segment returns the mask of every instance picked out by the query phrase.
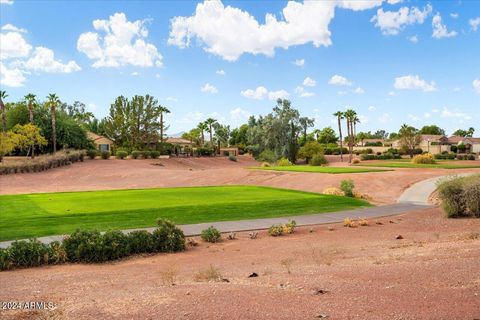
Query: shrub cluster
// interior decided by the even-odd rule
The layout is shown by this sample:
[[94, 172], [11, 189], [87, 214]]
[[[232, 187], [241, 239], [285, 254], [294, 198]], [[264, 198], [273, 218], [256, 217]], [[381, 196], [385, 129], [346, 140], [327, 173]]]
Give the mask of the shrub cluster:
[[292, 164], [292, 162], [286, 158], [281, 158], [279, 161], [278, 159], [277, 166], [291, 166]]
[[202, 240], [207, 241], [205, 242], [215, 243], [221, 240], [221, 234], [219, 230], [212, 226], [210, 226], [210, 227], [201, 231], [201, 236]]
[[266, 149], [260, 153], [257, 159], [262, 162], [273, 163], [277, 160], [277, 159], [273, 151], [271, 150]]
[[68, 150], [66, 151], [57, 152], [55, 155], [45, 155], [39, 156], [33, 159], [29, 159], [14, 161], [5, 161], [0, 164], [0, 175], [12, 174], [19, 173], [23, 173], [38, 172], [47, 170], [58, 167], [69, 165], [76, 162], [83, 162], [85, 157], [84, 151], [72, 151]]
[[111, 153], [108, 151], [102, 151], [101, 154], [101, 158], [106, 160], [110, 158], [111, 157]]
[[476, 160], [475, 154], [458, 154], [457, 153], [456, 158], [459, 160]]
[[128, 156], [128, 152], [126, 151], [120, 150], [116, 152], [115, 155], [117, 159], [124, 159]]
[[65, 238], [63, 243], [53, 242], [47, 245], [36, 240], [22, 241], [16, 241], [6, 249], [0, 249], [0, 270], [6, 270], [14, 268], [37, 266], [47, 264], [57, 264], [67, 261], [93, 263], [115, 260], [132, 254], [156, 252], [177, 252], [185, 249], [185, 237], [182, 231], [172, 223], [163, 219], [159, 219], [157, 229], [152, 233], [145, 231], [136, 231], [126, 234], [118, 230], [105, 232], [78, 230]]
[[294, 233], [294, 232], [296, 228], [296, 221], [294, 220], [289, 220], [289, 222], [285, 224], [276, 224], [271, 226], [268, 231], [269, 235], [274, 237], [283, 235], [284, 234], [289, 234]]
[[339, 155], [340, 153], [341, 150], [342, 152], [342, 154], [348, 154], [348, 149], [344, 147], [342, 149], [339, 147], [328, 147], [324, 149], [324, 154], [327, 155]]
[[340, 189], [345, 195], [346, 196], [350, 197], [354, 197], [354, 188], [355, 186], [353, 180], [349, 179], [347, 180], [342, 180], [340, 184]]
[[214, 151], [213, 148], [205, 147], [200, 147], [196, 149], [196, 152], [198, 156], [212, 156], [214, 155]]
[[426, 154], [422, 154], [414, 156], [411, 162], [415, 164], [434, 164], [436, 163], [435, 159], [433, 155], [429, 153], [424, 153]]
[[439, 183], [438, 188], [439, 195], [442, 202], [442, 206], [448, 217], [452, 218], [457, 217], [471, 216], [480, 217], [480, 175], [472, 175], [474, 176], [462, 177], [458, 177], [451, 179], [445, 180]]
[[310, 165], [315, 166], [320, 166], [328, 164], [328, 162], [324, 155], [320, 153], [313, 156], [310, 161]]
[[378, 155], [370, 154], [363, 154], [361, 155], [361, 159], [362, 161], [369, 160], [386, 160], [397, 159], [401, 159], [401, 155], [388, 152]]
[[89, 158], [93, 160], [94, 159], [95, 159], [98, 154], [98, 151], [94, 149], [88, 149], [86, 153]]
[[435, 153], [434, 158], [440, 160], [454, 160], [456, 156], [456, 154], [455, 153], [451, 153], [445, 152], [446, 153], [436, 154]]
[[237, 162], [237, 157], [233, 155], [229, 155], [228, 158], [230, 161]]

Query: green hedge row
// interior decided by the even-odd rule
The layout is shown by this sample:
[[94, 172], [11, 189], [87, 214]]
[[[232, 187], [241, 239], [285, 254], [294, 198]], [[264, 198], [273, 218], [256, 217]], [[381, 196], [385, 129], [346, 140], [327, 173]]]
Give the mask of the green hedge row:
[[363, 154], [361, 155], [361, 159], [362, 161], [369, 160], [386, 160], [397, 159], [401, 159], [401, 156], [398, 154], [389, 153], [386, 153], [378, 155], [370, 154]]
[[158, 219], [158, 228], [151, 233], [144, 231], [135, 231], [125, 234], [120, 231], [108, 231], [103, 234], [97, 231], [78, 230], [65, 238], [63, 242], [53, 242], [49, 244], [44, 244], [35, 239], [27, 241], [16, 241], [9, 247], [5, 249], [0, 249], [0, 270], [7, 270], [15, 268], [38, 266], [48, 264], [58, 264], [66, 262], [75, 262], [96, 263], [119, 259], [132, 254], [159, 252], [176, 252], [185, 250], [185, 237], [183, 231], [167, 220]]

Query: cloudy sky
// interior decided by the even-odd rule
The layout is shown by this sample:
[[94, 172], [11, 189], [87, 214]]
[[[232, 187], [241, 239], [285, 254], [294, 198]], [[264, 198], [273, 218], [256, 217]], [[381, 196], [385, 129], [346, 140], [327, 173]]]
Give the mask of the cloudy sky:
[[287, 98], [305, 115], [316, 118], [316, 128], [335, 125], [331, 113], [350, 107], [360, 113], [360, 130], [378, 130], [397, 131], [402, 122], [418, 126], [436, 123], [451, 133], [454, 129], [472, 126], [480, 129], [480, 1], [431, 1], [383, 0], [281, 1], [204, 1], [34, 1], [0, 0], [1, 35], [0, 42], [1, 88], [9, 94], [7, 101], [20, 99], [30, 91], [42, 98], [54, 91], [65, 102], [82, 101], [99, 117], [106, 116], [110, 105], [118, 95], [152, 94], [172, 110], [170, 133], [187, 130], [210, 115], [235, 127], [252, 115], [269, 113], [277, 98]]

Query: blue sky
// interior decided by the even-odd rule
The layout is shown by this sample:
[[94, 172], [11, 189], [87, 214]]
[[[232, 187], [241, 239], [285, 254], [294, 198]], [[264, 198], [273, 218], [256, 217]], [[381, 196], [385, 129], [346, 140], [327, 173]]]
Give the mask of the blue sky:
[[118, 95], [152, 94], [173, 112], [169, 117], [170, 134], [189, 129], [210, 115], [234, 127], [243, 123], [250, 114], [265, 114], [271, 111], [277, 97], [287, 97], [301, 113], [316, 119], [315, 127], [336, 126], [331, 113], [350, 107], [358, 111], [362, 122], [358, 129], [363, 131], [383, 129], [396, 132], [403, 122], [419, 127], [428, 124], [438, 124], [450, 133], [458, 128], [474, 127], [480, 130], [480, 1], [354, 1], [346, 0], [303, 2], [271, 1], [196, 2], [190, 1], [34, 1], [0, 0], [1, 38], [1, 87], [8, 92], [10, 100], [18, 100], [30, 91], [41, 98], [54, 91], [66, 102], [82, 101], [99, 117], [106, 116], [110, 105]]

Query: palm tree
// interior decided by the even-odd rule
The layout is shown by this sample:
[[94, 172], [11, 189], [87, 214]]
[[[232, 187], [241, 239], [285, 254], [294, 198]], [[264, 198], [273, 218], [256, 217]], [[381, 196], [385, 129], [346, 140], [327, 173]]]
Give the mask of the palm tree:
[[34, 121], [33, 116], [33, 106], [35, 102], [35, 99], [36, 95], [29, 93], [24, 97], [27, 103], [28, 108], [29, 112], [29, 120], [32, 125]]
[[164, 131], [165, 128], [164, 123], [164, 119], [163, 121], [164, 114], [170, 113], [170, 110], [167, 108], [163, 106], [159, 106], [160, 118], [160, 142], [162, 143], [162, 147], [163, 147]]
[[56, 94], [50, 94], [47, 96], [48, 102], [49, 106], [50, 104], [51, 113], [52, 133], [53, 153], [56, 153], [56, 108], [58, 103], [59, 105], [60, 101], [60, 100]]
[[200, 122], [197, 127], [200, 130], [201, 134], [201, 138], [202, 146], [204, 146], [205, 142], [204, 132], [208, 129], [208, 125], [204, 122]]
[[210, 143], [213, 148], [213, 127], [212, 129], [213, 124], [217, 123], [217, 120], [212, 118], [207, 118], [209, 119], [205, 120], [205, 125], [209, 126], [208, 127], [208, 131], [210, 136]]
[[353, 162], [352, 161], [353, 155], [354, 133], [354, 127], [355, 119], [357, 115], [355, 111], [351, 109], [348, 109], [344, 114], [347, 121], [348, 140], [349, 150], [349, 163]]
[[7, 91], [0, 91], [0, 108], [1, 116], [2, 128], [2, 132], [6, 132], [6, 113], [5, 106], [3, 102], [4, 99], [8, 96], [6, 92]]
[[343, 161], [343, 144], [342, 131], [341, 120], [344, 119], [344, 113], [340, 111], [335, 112], [337, 113], [332, 114], [337, 117], [338, 123], [339, 134], [340, 142], [340, 151], [341, 161]]

